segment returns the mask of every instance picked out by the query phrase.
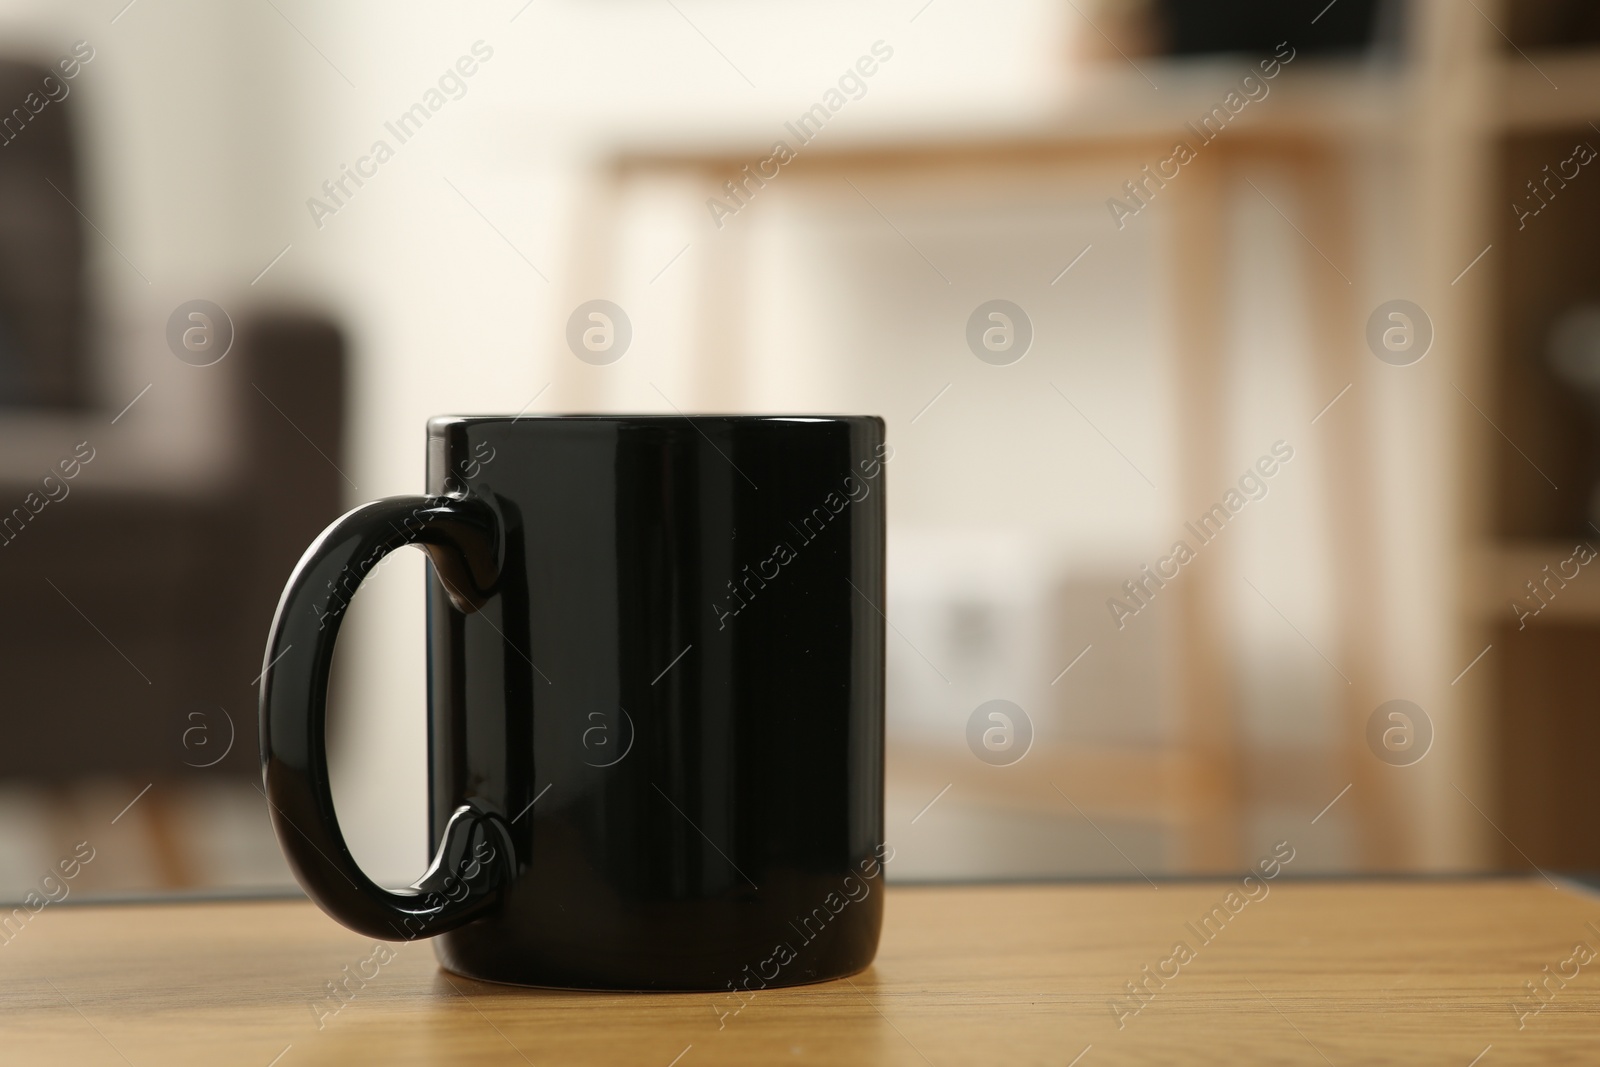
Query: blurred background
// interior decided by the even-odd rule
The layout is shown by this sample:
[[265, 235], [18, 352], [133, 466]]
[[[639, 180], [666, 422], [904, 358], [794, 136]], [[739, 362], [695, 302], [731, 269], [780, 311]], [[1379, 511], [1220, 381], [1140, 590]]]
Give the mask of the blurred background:
[[[1124, 878], [1234, 870], [1290, 837], [1300, 872], [1600, 869], [1600, 827], [1590, 794], [1600, 703], [1583, 674], [1599, 655], [1600, 438], [1600, 17], [1582, 0], [908, 0], [879, 1], [508, 0], [451, 6], [266, 0], [0, 0], [0, 578], [12, 609], [0, 615], [0, 897], [20, 897], [80, 837], [96, 843], [80, 892], [249, 891], [293, 884], [272, 839], [259, 786], [254, 702], [267, 624], [289, 568], [321, 526], [357, 502], [421, 489], [424, 421], [432, 414], [697, 411], [878, 413], [890, 427], [888, 834], [898, 879]], [[383, 565], [353, 602], [336, 663], [335, 792], [353, 849], [380, 882], [409, 883], [427, 860], [421, 554]], [[576, 342], [597, 299], [614, 331], [604, 360]]]

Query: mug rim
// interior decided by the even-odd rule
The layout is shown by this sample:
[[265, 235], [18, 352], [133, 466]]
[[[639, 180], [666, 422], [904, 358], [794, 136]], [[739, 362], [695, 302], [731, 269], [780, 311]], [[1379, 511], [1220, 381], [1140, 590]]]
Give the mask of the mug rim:
[[691, 413], [566, 413], [506, 415], [490, 414], [466, 415], [436, 415], [429, 418], [427, 424], [430, 430], [459, 425], [476, 425], [551, 422], [593, 422], [664, 423], [680, 421], [711, 420], [743, 424], [776, 422], [797, 423], [875, 423], [882, 427], [887, 424], [882, 416], [857, 414], [780, 413], [766, 414], [697, 412]]

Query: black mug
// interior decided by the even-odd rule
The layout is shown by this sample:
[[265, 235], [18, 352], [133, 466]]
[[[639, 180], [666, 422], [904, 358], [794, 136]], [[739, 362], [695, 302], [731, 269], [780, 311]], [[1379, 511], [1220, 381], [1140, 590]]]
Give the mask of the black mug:
[[[360, 506], [333, 523], [308, 549], [289, 580], [271, 627], [260, 696], [263, 773], [275, 833], [301, 886], [332, 918], [365, 935], [392, 942], [432, 936], [444, 967], [478, 979], [540, 986], [628, 990], [744, 990], [833, 979], [865, 969], [875, 953], [882, 913], [884, 698], [884, 422], [876, 417], [675, 416], [437, 417], [427, 425], [427, 496], [389, 498]], [[326, 763], [326, 689], [336, 633], [353, 591], [388, 552], [413, 543], [428, 553], [427, 625], [431, 866], [409, 890], [384, 890], [360, 871], [336, 822]]]

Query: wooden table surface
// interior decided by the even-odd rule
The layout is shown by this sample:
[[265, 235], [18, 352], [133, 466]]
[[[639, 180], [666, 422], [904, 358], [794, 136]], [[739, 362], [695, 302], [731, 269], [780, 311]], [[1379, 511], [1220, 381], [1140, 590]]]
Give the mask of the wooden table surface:
[[[876, 964], [853, 979], [757, 994], [735, 1015], [736, 1001], [704, 994], [646, 995], [572, 993], [494, 986], [442, 972], [423, 943], [375, 950], [303, 901], [45, 907], [0, 947], [0, 1064], [245, 1064], [628, 1064], [655, 1067], [769, 1063], [949, 1065], [1252, 1064], [1428, 1064], [1596, 1063], [1600, 1057], [1600, 898], [1538, 879], [1453, 881], [1281, 881], [1234, 913], [1207, 944], [1192, 929], [1237, 883], [1212, 882], [888, 888], [886, 929]], [[323, 987], [348, 968], [375, 976], [335, 1013]], [[1124, 983], [1143, 981], [1153, 992], [1141, 1003], [1129, 997]], [[1177, 941], [1193, 950], [1186, 962], [1172, 962]], [[1544, 982], [1537, 999], [1524, 983]]]

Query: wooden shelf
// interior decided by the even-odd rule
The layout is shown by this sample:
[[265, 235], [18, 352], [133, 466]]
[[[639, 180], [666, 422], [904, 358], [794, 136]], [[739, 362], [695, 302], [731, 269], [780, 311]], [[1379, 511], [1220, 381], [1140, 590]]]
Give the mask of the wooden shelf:
[[[975, 154], [994, 147], [1069, 146], [1155, 142], [1167, 147], [1177, 138], [1193, 138], [1184, 124], [1198, 121], [1248, 74], [1258, 73], [1255, 58], [1231, 56], [1199, 59], [1140, 58], [1138, 71], [1121, 62], [1085, 64], [1064, 78], [1057, 94], [1029, 102], [992, 102], [982, 106], [954, 107], [946, 100], [879, 110], [862, 109], [801, 150], [802, 156], [855, 156], [956, 151]], [[1300, 57], [1268, 83], [1268, 95], [1246, 107], [1229, 126], [1228, 141], [1265, 136], [1359, 137], [1394, 130], [1401, 117], [1394, 101], [1407, 87], [1399, 68], [1359, 60]], [[623, 119], [592, 134], [606, 156], [625, 168], [738, 163], [769, 149], [775, 136], [790, 137], [766, 110], [709, 124], [699, 118], [679, 124]]]
[[1070, 812], [1058, 787], [1093, 811], [1117, 819], [1171, 826], [1182, 825], [1188, 818], [1184, 802], [1198, 795], [1215, 799], [1228, 783], [1216, 781], [1203, 760], [1176, 748], [1036, 743], [1024, 759], [1005, 768], [983, 767], [963, 748], [901, 742], [890, 746], [888, 772], [898, 785], [930, 794], [948, 782], [972, 786], [988, 807], [1025, 813]]
[[[1540, 604], [1527, 589], [1526, 582], [1542, 583], [1548, 579], [1544, 567], [1550, 566], [1549, 591], [1544, 593], [1545, 605], [1525, 621], [1529, 625], [1552, 621], [1593, 621], [1600, 625], [1600, 557], [1579, 568], [1576, 577], [1566, 580], [1564, 586], [1558, 581], [1563, 563], [1573, 557], [1575, 546], [1585, 542], [1600, 550], [1600, 536], [1587, 540], [1576, 537], [1572, 539], [1505, 543], [1491, 548], [1480, 556], [1471, 601], [1480, 618], [1487, 622], [1517, 623], [1519, 617], [1512, 604], [1523, 604], [1531, 610]], [[1570, 574], [1574, 563], [1564, 568]]]
[[[1600, 49], [1542, 50], [1528, 53], [1527, 59], [1514, 53], [1495, 57], [1492, 61], [1498, 68], [1496, 79], [1501, 84], [1499, 123], [1505, 131], [1534, 131], [1570, 126], [1583, 126], [1592, 121], [1600, 126]], [[1600, 134], [1596, 134], [1596, 143], [1600, 146]]]
[[981, 766], [964, 748], [901, 740], [890, 744], [887, 760], [889, 776], [895, 787], [920, 796], [931, 796], [954, 783], [963, 795], [980, 797], [979, 805], [998, 811], [1074, 817], [1068, 799], [1098, 816], [1180, 830], [1197, 818], [1196, 808], [1227, 804], [1230, 792], [1242, 790], [1260, 802], [1318, 806], [1342, 784], [1323, 748], [1255, 748], [1239, 753], [1237, 777], [1220, 778], [1216, 763], [1201, 753], [1175, 745], [1167, 747], [1039, 740], [1021, 761], [1006, 767]]

